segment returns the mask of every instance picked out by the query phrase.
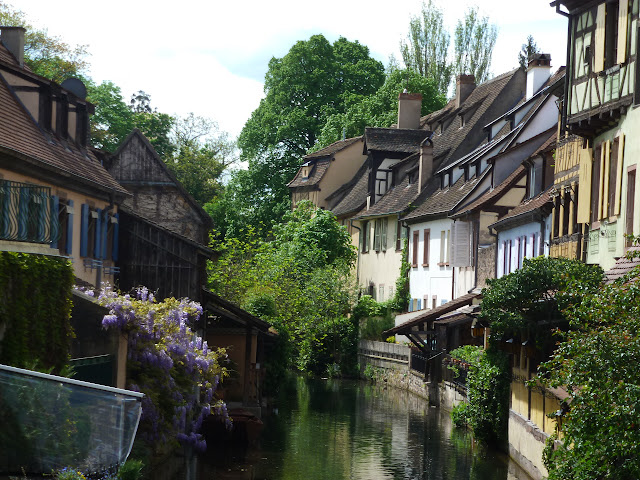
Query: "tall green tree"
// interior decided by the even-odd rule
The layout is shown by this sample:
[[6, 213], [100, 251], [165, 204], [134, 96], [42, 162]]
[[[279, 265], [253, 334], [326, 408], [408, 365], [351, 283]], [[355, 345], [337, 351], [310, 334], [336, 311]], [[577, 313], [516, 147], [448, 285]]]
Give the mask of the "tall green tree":
[[420, 93], [423, 97], [421, 114], [425, 115], [441, 108], [446, 104], [446, 95], [439, 91], [433, 80], [424, 76], [413, 70], [396, 70], [390, 72], [383, 85], [375, 94], [363, 98], [355, 97], [344, 113], [336, 113], [328, 117], [314, 148], [318, 149], [339, 140], [344, 135], [348, 138], [363, 134], [365, 127], [388, 127], [397, 121], [398, 101], [399, 94], [405, 89], [413, 93]]
[[468, 9], [463, 19], [457, 21], [454, 38], [454, 70], [457, 75], [467, 74], [475, 76], [476, 83], [482, 83], [490, 78], [490, 69], [493, 50], [497, 36], [497, 27], [489, 22], [489, 17], [480, 17], [477, 6]]
[[231, 192], [228, 201], [239, 201], [232, 206], [264, 234], [290, 208], [287, 184], [292, 178], [299, 166], [301, 157], [316, 143], [317, 138], [329, 115], [345, 111], [347, 98], [353, 95], [366, 96], [374, 93], [384, 82], [384, 68], [381, 63], [371, 58], [367, 46], [341, 38], [332, 44], [321, 35], [314, 35], [309, 40], [297, 42], [283, 58], [271, 58], [265, 80], [265, 97], [246, 123], [238, 139], [241, 157], [248, 165], [247, 173], [237, 175], [236, 180], [231, 186], [241, 184], [242, 190], [249, 191], [249, 195], [241, 196]]
[[446, 96], [451, 80], [453, 68], [449, 61], [449, 54], [450, 36], [444, 27], [442, 10], [435, 5], [432, 0], [422, 4], [421, 15], [410, 17], [409, 30], [406, 41], [401, 39], [400, 46], [402, 59], [407, 69], [412, 70], [427, 78], [431, 79], [438, 93]]
[[523, 44], [521, 50], [518, 54], [518, 59], [520, 67], [524, 70], [526, 70], [529, 61], [533, 55], [541, 52], [534, 39], [532, 35], [527, 36], [527, 43]]
[[86, 79], [89, 64], [87, 58], [89, 54], [86, 45], [71, 45], [65, 42], [59, 37], [50, 35], [46, 29], [35, 28], [28, 20], [27, 16], [23, 11], [16, 9], [4, 1], [0, 0], [0, 25], [25, 27], [26, 31], [25, 38], [25, 63], [36, 73], [59, 83], [71, 77]]

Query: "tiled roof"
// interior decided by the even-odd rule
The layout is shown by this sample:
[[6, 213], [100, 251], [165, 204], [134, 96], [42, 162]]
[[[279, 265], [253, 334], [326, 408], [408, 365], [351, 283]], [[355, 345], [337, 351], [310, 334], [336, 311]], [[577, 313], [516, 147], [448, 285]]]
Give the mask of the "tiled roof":
[[[494, 118], [484, 118], [487, 111], [504, 91], [512, 78], [518, 74], [522, 75], [520, 69], [515, 69], [492, 79], [476, 87], [458, 109], [455, 108], [455, 99], [449, 102], [445, 107], [422, 118], [421, 123], [422, 127], [435, 130], [439, 121], [452, 119], [453, 123], [440, 134], [436, 134], [433, 138], [434, 148], [434, 157], [439, 163], [438, 168], [444, 167], [477, 147], [477, 145], [469, 145], [467, 149], [461, 148], [464, 141], [471, 131], [479, 128], [481, 129]], [[456, 124], [458, 114], [476, 108], [470, 118], [466, 119], [465, 124], [459, 128]], [[514, 105], [508, 105], [508, 109]]]
[[550, 195], [551, 186], [549, 189], [530, 199], [525, 200], [524, 202], [514, 208], [506, 215], [489, 227], [494, 228], [504, 227], [517, 219], [517, 218], [536, 211], [546, 206], [550, 207], [552, 203], [552, 199]]
[[91, 151], [81, 152], [71, 142], [66, 149], [57, 138], [52, 137], [50, 142], [12, 92], [3, 77], [0, 73], [0, 150], [10, 155], [19, 155], [25, 160], [46, 169], [54, 170], [83, 183], [88, 184], [101, 190], [114, 191], [128, 195], [127, 191], [106, 171]]
[[330, 208], [331, 212], [338, 216], [354, 213], [362, 209], [366, 204], [366, 200], [368, 193], [368, 165], [365, 161], [352, 180], [341, 187], [335, 192], [327, 198], [328, 201], [343, 196], [334, 206]]
[[304, 187], [314, 186], [318, 184], [328, 169], [330, 164], [330, 160], [319, 160], [313, 163], [311, 167], [311, 174], [307, 177], [302, 177], [302, 171], [303, 167], [301, 167], [295, 177], [288, 185], [289, 188]]
[[[478, 177], [473, 177], [466, 182], [463, 175], [454, 185], [444, 189], [439, 189], [427, 197], [415, 210], [404, 217], [407, 220], [415, 219], [426, 216], [441, 214], [447, 214], [457, 206], [461, 201], [465, 199], [488, 173], [491, 169], [487, 169]], [[431, 185], [440, 179], [434, 178]], [[429, 184], [425, 190], [429, 191]]]
[[16, 59], [0, 41], [0, 61], [2, 61], [13, 65], [17, 65], [18, 63]]
[[302, 158], [307, 161], [312, 159], [325, 157], [333, 155], [339, 151], [357, 142], [362, 140], [363, 136], [360, 136], [351, 138], [337, 141], [317, 151], [308, 154]]
[[426, 130], [411, 129], [377, 128], [367, 127], [365, 130], [365, 145], [367, 150], [375, 150], [379, 151], [403, 153], [411, 154], [419, 151], [421, 144], [432, 133]]
[[527, 169], [521, 164], [517, 169], [495, 188], [489, 190], [468, 205], [463, 207], [454, 213], [451, 217], [456, 217], [467, 214], [493, 203], [493, 201], [499, 199], [501, 195], [521, 180], [526, 174]]
[[640, 266], [640, 246], [632, 246], [626, 251], [633, 258], [627, 258], [626, 255], [617, 260], [614, 266], [610, 270], [605, 273], [606, 279], [606, 283], [612, 283], [616, 280], [619, 279], [628, 274], [635, 268]]
[[480, 294], [473, 293], [469, 293], [435, 308], [436, 309], [427, 310], [422, 314], [407, 321], [383, 333], [387, 336], [398, 334], [410, 333], [412, 328], [429, 321], [434, 320], [445, 314], [452, 312], [462, 307], [472, 304], [474, 299], [482, 298]]
[[410, 183], [407, 175], [400, 184], [389, 189], [381, 199], [366, 211], [361, 213], [360, 218], [393, 214], [403, 211], [418, 196], [418, 183]]

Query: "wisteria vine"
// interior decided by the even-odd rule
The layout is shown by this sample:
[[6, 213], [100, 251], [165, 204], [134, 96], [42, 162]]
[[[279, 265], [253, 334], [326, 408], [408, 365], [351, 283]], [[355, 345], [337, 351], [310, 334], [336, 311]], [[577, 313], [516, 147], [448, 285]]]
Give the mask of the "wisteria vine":
[[[191, 445], [198, 451], [204, 451], [206, 447], [205, 439], [199, 432], [203, 420], [212, 413], [220, 415], [230, 428], [231, 423], [224, 403], [216, 397], [216, 390], [219, 383], [227, 373], [223, 365], [228, 357], [224, 349], [211, 349], [203, 339], [195, 334], [191, 327], [203, 313], [201, 305], [187, 299], [168, 298], [159, 303], [146, 287], [137, 288], [135, 297], [120, 294], [111, 287], [106, 286], [98, 293], [97, 301], [110, 310], [102, 322], [104, 329], [115, 329], [128, 336], [128, 356], [127, 369], [128, 389], [145, 393], [142, 405], [142, 413], [139, 436], [156, 450], [175, 440], [184, 445]], [[83, 290], [86, 295], [95, 296], [95, 291]]]

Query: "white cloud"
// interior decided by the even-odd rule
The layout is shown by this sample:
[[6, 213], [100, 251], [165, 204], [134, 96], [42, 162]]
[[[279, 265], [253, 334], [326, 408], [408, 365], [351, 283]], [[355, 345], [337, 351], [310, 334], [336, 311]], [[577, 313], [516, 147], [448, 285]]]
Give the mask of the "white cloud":
[[[107, 4], [77, 0], [21, 0], [19, 8], [26, 12], [31, 22], [73, 44], [88, 44], [91, 53], [92, 75], [96, 81], [108, 79], [120, 86], [125, 97], [140, 89], [152, 95], [152, 102], [159, 110], [183, 115], [191, 111], [214, 118], [222, 128], [236, 136], [262, 97], [262, 82], [270, 57], [283, 57], [295, 41], [307, 39], [313, 34], [322, 33], [331, 41], [343, 36], [368, 46], [373, 56], [386, 64], [391, 53], [398, 57], [399, 40], [406, 34], [410, 15], [418, 14], [422, 3], [418, 0], [397, 0], [393, 2], [363, 2], [336, 0], [310, 3], [297, 0], [246, 0], [242, 2], [189, 0], [173, 3], [144, 0], [113, 0]], [[497, 75], [517, 66], [517, 55], [528, 34], [532, 34], [543, 51], [551, 53], [555, 67], [564, 64], [566, 41], [566, 19], [556, 14], [546, 0], [532, 0], [526, 3], [497, 0], [439, 1], [445, 7], [445, 22], [451, 29], [469, 6], [475, 3], [499, 26], [499, 36], [495, 46], [492, 70]]]

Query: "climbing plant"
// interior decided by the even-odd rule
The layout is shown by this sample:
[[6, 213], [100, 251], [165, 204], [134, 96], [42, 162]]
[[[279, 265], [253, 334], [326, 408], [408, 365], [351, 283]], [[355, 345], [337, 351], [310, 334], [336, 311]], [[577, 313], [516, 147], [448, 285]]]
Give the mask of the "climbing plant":
[[72, 288], [74, 279], [73, 268], [67, 259], [57, 257], [11, 252], [0, 252], [0, 363], [25, 368], [31, 367], [53, 369], [53, 373], [59, 373], [64, 366], [68, 364], [70, 343], [73, 333], [70, 322]]

